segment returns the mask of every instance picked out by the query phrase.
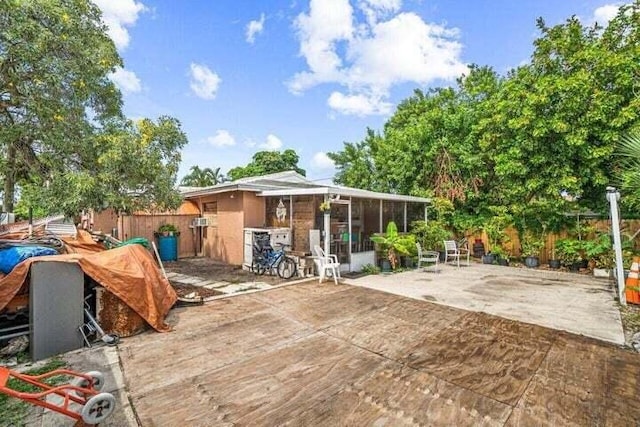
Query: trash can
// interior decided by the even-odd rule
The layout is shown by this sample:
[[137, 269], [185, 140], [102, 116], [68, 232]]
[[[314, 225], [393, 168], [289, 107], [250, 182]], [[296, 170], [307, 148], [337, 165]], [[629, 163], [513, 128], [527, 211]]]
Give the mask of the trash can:
[[160, 258], [163, 262], [166, 261], [177, 261], [178, 258], [177, 237], [176, 235], [169, 235], [167, 236], [161, 235], [157, 236], [158, 242], [158, 251]]

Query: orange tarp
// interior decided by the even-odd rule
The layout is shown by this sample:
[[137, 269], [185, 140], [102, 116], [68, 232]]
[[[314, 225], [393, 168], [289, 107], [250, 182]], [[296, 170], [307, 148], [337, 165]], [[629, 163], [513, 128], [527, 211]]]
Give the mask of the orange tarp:
[[170, 331], [170, 327], [163, 320], [177, 299], [177, 295], [169, 283], [160, 272], [154, 260], [145, 248], [135, 243], [106, 251], [91, 253], [77, 253], [29, 258], [15, 267], [12, 272], [0, 280], [0, 311], [4, 308], [18, 292], [24, 283], [32, 262], [55, 261], [77, 263], [82, 270], [95, 281], [115, 295], [136, 312], [156, 330], [162, 332]]

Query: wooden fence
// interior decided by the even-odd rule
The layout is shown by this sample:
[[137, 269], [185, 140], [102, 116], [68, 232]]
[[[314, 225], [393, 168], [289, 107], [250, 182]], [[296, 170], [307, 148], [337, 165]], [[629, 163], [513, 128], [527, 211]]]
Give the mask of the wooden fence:
[[[551, 257], [557, 240], [567, 237], [567, 232], [563, 232], [556, 234], [552, 233], [547, 235], [544, 248], [540, 252], [539, 257], [541, 263], [547, 263]], [[516, 257], [520, 256], [520, 242], [516, 228], [508, 228], [506, 231], [508, 241], [502, 246], [509, 252], [511, 256]], [[621, 233], [631, 236], [637, 232], [640, 228], [640, 220], [623, 220], [621, 224]], [[582, 228], [586, 229], [587, 225], [592, 228], [595, 227], [596, 230], [606, 232], [610, 230], [610, 224], [608, 220], [600, 220], [592, 221], [582, 221]], [[489, 241], [485, 232], [475, 235], [467, 236], [469, 241], [469, 246], [471, 250], [475, 239], [480, 238], [484, 244], [486, 252], [490, 250]], [[636, 249], [640, 248], [640, 236], [633, 242]], [[582, 237], [585, 241], [594, 237], [585, 234]]]
[[191, 257], [196, 255], [195, 237], [193, 232], [193, 228], [189, 228], [195, 218], [199, 215], [181, 215], [177, 214], [175, 215], [134, 215], [121, 217], [121, 224], [119, 232], [119, 239], [126, 240], [135, 237], [142, 237], [152, 241], [155, 239], [154, 234], [161, 225], [169, 223], [175, 225], [181, 233], [178, 239], [178, 258]]

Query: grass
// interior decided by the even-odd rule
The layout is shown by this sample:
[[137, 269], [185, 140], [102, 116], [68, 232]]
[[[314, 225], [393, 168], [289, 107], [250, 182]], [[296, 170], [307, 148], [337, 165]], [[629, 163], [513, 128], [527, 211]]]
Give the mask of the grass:
[[[31, 405], [19, 399], [10, 397], [4, 394], [0, 394], [0, 427], [16, 427], [25, 425], [25, 419]], [[67, 364], [59, 358], [52, 358], [44, 365], [36, 369], [26, 371], [25, 374], [30, 375], [38, 375], [58, 369], [63, 368]], [[31, 385], [13, 378], [8, 381], [7, 388], [21, 392], [37, 392], [39, 389]], [[48, 384], [58, 384], [64, 382], [65, 378], [61, 376], [56, 376], [47, 381]]]

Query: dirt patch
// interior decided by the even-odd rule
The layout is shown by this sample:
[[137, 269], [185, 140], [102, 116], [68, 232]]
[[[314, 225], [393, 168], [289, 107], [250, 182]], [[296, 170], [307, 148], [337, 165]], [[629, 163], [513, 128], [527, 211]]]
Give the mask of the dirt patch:
[[169, 281], [179, 297], [184, 297], [195, 292], [195, 294], [204, 298], [213, 296], [222, 295], [223, 293], [219, 291], [202, 287], [186, 284]]
[[[190, 276], [195, 276], [207, 280], [228, 282], [233, 284], [247, 282], [251, 282], [257, 280], [273, 285], [285, 282], [285, 280], [280, 278], [276, 275], [265, 274], [260, 276], [255, 275], [253, 272], [243, 270], [240, 266], [235, 266], [227, 264], [205, 257], [200, 257], [196, 258], [185, 258], [181, 259], [176, 262], [167, 262], [163, 265], [168, 272], [173, 272]], [[289, 280], [298, 279], [297, 274]]]
[[640, 306], [631, 304], [629, 304], [625, 307], [621, 307], [620, 309], [624, 332], [625, 334], [625, 340], [628, 342], [635, 333], [640, 332]]

